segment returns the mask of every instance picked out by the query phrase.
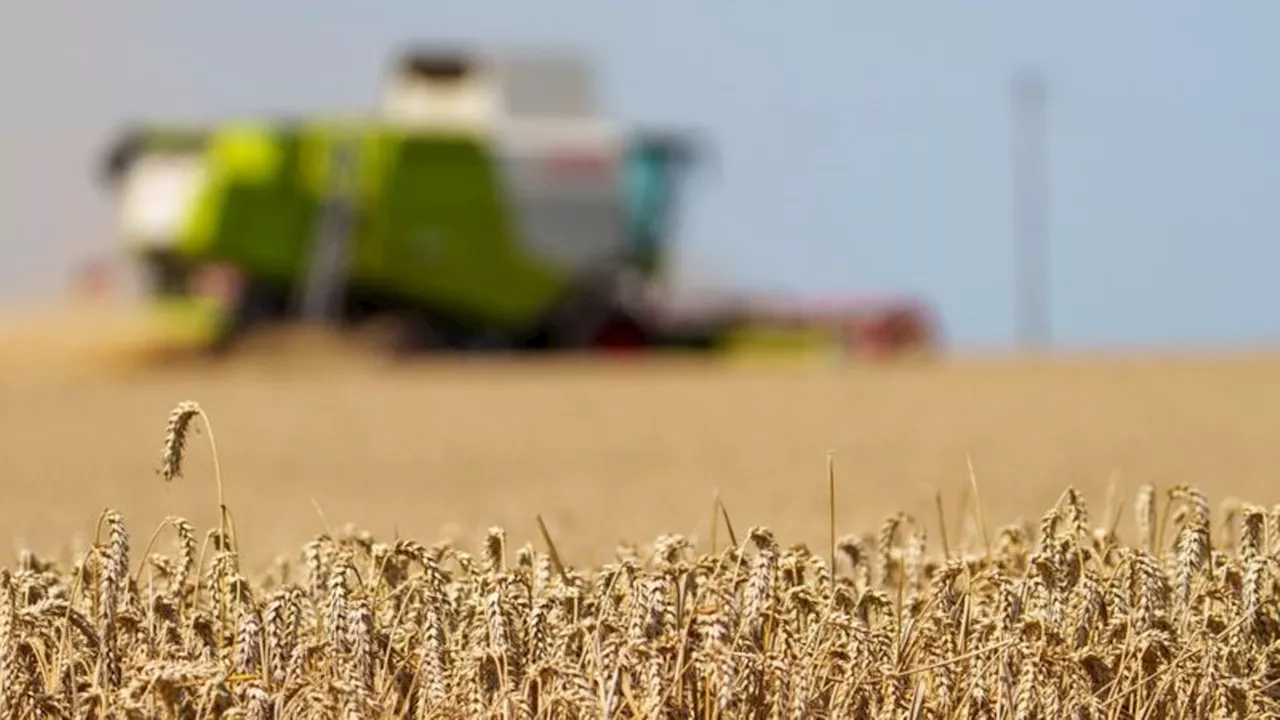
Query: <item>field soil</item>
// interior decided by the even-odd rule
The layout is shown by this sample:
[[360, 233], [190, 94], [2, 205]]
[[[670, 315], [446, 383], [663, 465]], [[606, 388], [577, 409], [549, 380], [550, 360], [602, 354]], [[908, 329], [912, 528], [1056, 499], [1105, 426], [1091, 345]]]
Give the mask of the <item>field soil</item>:
[[[393, 366], [330, 346], [305, 345], [216, 365], [123, 366], [90, 373], [85, 363], [28, 362], [0, 373], [0, 524], [7, 542], [55, 555], [84, 548], [104, 507], [119, 509], [132, 530], [137, 554], [165, 515], [183, 515], [204, 531], [216, 524], [214, 469], [207, 432], [190, 438], [186, 475], [167, 485], [157, 474], [167, 414], [182, 399], [199, 401], [211, 418], [227, 499], [249, 564], [265, 563], [323, 531], [350, 523], [384, 537], [455, 538], [474, 545], [490, 525], [504, 526], [512, 547], [527, 541], [542, 545], [535, 518], [541, 515], [566, 561], [580, 566], [606, 559], [620, 540], [645, 543], [668, 531], [708, 538], [714, 495], [719, 492], [739, 536], [758, 523], [773, 527], [780, 541], [828, 545], [827, 455], [834, 451], [838, 533], [871, 531], [890, 513], [903, 509], [927, 525], [932, 546], [940, 531], [934, 494], [941, 493], [951, 541], [959, 534], [972, 461], [988, 525], [993, 529], [1024, 515], [1036, 518], [1072, 483], [1100, 515], [1111, 504], [1129, 501], [1139, 483], [1197, 483], [1217, 502], [1235, 496], [1267, 505], [1280, 502], [1276, 481], [1280, 460], [1280, 355], [1130, 359], [969, 360], [884, 368], [792, 363], [729, 364], [672, 360], [603, 363], [429, 362]], [[1131, 503], [1120, 518], [1122, 532], [1130, 529]]]

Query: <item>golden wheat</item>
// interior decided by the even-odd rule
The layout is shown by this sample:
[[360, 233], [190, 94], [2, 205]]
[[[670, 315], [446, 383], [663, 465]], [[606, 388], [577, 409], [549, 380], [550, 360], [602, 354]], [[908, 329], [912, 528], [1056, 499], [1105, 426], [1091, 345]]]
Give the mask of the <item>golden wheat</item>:
[[[1054, 718], [1253, 717], [1280, 713], [1280, 585], [1271, 541], [1278, 510], [1243, 503], [1223, 517], [1239, 527], [1215, 536], [1209, 500], [1194, 486], [1169, 487], [1162, 515], [1155, 487], [1143, 486], [1136, 499], [1137, 543], [1125, 546], [1107, 516], [1095, 527], [1084, 498], [1071, 487], [1037, 525], [1002, 527], [994, 539], [941, 534], [942, 552], [930, 552], [924, 527], [907, 514], [894, 514], [874, 533], [833, 539], [834, 558], [780, 542], [767, 527], [752, 527], [739, 544], [723, 504], [717, 507], [732, 544], [700, 552], [692, 538], [661, 536], [646, 549], [622, 545], [615, 561], [587, 571], [564, 564], [552, 544], [509, 551], [503, 529], [491, 528], [472, 554], [456, 544], [386, 541], [349, 528], [318, 536], [258, 578], [244, 577], [225, 527], [210, 531], [207, 552], [197, 553], [196, 529], [174, 516], [151, 536], [135, 569], [129, 532], [120, 512], [105, 510], [94, 543], [80, 563], [65, 568], [25, 552], [13, 569], [0, 569], [0, 712], [6, 717], [402, 717], [657, 718], [769, 717]], [[163, 459], [166, 479], [181, 475], [184, 438], [200, 406], [184, 402], [171, 417]], [[165, 526], [175, 534], [172, 556], [151, 551]]]

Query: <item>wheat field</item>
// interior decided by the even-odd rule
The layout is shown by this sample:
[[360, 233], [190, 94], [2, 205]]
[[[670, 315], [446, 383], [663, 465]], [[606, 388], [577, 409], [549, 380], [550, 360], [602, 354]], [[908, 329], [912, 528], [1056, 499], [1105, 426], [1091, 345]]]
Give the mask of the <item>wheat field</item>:
[[[1258, 354], [1227, 357], [960, 361], [888, 368], [694, 362], [382, 365], [347, 361], [255, 363], [37, 381], [6, 375], [0, 388], [1, 521], [15, 550], [0, 577], [0, 696], [6, 716], [201, 717], [229, 713], [255, 717], [1243, 717], [1276, 712], [1278, 510], [1272, 470], [1280, 465], [1280, 357]], [[181, 476], [164, 480], [166, 415], [182, 400], [196, 400], [210, 423], [188, 413]], [[219, 494], [231, 523], [220, 532]]]
[[199, 400], [216, 424], [228, 500], [234, 503], [246, 542], [246, 562], [261, 564], [272, 558], [271, 548], [296, 546], [322, 529], [351, 523], [384, 536], [473, 539], [489, 525], [502, 525], [517, 543], [539, 539], [534, 517], [540, 513], [568, 556], [585, 566], [608, 559], [616, 542], [678, 532], [705, 538], [715, 494], [743, 524], [767, 524], [782, 537], [814, 545], [825, 541], [826, 489], [827, 455], [832, 452], [840, 493], [836, 519], [842, 529], [866, 527], [901, 509], [936, 524], [938, 492], [954, 518], [963, 515], [970, 461], [994, 523], [1041, 512], [1071, 483], [1095, 505], [1130, 497], [1140, 483], [1193, 484], [1216, 497], [1247, 496], [1269, 503], [1280, 463], [1280, 358], [1261, 354], [1218, 358], [1080, 359], [1046, 361], [960, 360], [933, 365], [875, 368], [786, 363], [729, 366], [680, 361], [609, 365], [465, 363], [396, 367], [350, 361], [288, 360], [110, 375], [82, 375], [38, 382], [0, 373], [0, 473], [9, 502], [0, 504], [0, 525], [16, 542], [51, 554], [86, 536], [102, 507], [116, 507], [132, 525], [153, 526], [172, 513], [206, 527], [216, 519], [209, 506], [210, 453], [198, 445], [188, 462], [193, 483], [156, 484], [156, 421], [183, 399]]

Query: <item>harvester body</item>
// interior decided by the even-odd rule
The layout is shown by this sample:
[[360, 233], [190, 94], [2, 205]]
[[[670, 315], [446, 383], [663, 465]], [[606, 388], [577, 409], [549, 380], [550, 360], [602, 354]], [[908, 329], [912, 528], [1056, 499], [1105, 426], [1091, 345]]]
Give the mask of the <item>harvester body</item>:
[[651, 290], [663, 278], [683, 175], [695, 155], [691, 138], [676, 132], [625, 130], [597, 113], [588, 66], [575, 55], [414, 51], [402, 55], [387, 76], [379, 112], [370, 117], [228, 122], [206, 127], [142, 127], [126, 134], [108, 157], [108, 174], [119, 187], [119, 234], [127, 249], [142, 263], [157, 308], [181, 309], [186, 328], [202, 327], [213, 346], [222, 347], [262, 321], [297, 320], [347, 321], [390, 316], [401, 322], [401, 339], [446, 348], [579, 348], [611, 344], [721, 347], [747, 322], [737, 310], [689, 323], [664, 315]]

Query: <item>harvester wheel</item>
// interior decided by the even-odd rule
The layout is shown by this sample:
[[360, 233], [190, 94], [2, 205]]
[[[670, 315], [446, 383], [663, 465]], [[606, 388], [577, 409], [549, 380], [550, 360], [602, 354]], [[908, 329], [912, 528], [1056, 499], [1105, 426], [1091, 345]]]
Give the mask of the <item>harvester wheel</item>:
[[255, 281], [249, 281], [244, 284], [237, 296], [228, 320], [212, 342], [210, 350], [215, 356], [227, 353], [248, 334], [257, 330], [271, 321], [281, 319], [287, 314], [289, 301], [287, 294], [271, 285]]
[[651, 341], [648, 331], [641, 322], [625, 313], [618, 313], [605, 322], [595, 338], [595, 345], [610, 352], [630, 352], [649, 345]]
[[548, 347], [553, 350], [585, 350], [598, 346], [600, 337], [617, 318], [626, 316], [619, 309], [609, 282], [591, 277], [579, 283], [561, 300], [544, 321], [543, 330]]
[[399, 354], [464, 352], [471, 351], [499, 351], [507, 349], [511, 346], [509, 339], [477, 323], [463, 321], [426, 311], [411, 311], [397, 318], [399, 325], [396, 350]]

